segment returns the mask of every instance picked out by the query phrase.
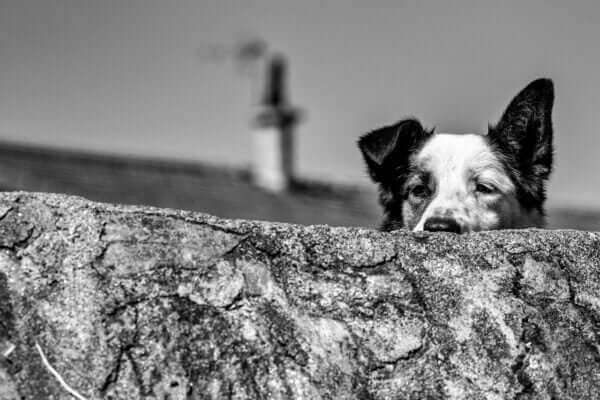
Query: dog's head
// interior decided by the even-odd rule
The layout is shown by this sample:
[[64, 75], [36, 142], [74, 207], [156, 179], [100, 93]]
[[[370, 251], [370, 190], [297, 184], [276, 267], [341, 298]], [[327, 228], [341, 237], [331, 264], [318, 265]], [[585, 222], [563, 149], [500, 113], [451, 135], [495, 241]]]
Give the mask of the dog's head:
[[552, 80], [539, 79], [531, 83], [514, 97], [496, 126], [490, 126], [487, 135], [435, 133], [426, 129], [415, 119], [407, 119], [371, 132], [361, 137], [358, 143], [371, 177], [379, 185], [381, 202], [385, 214], [382, 230], [391, 230], [403, 227], [416, 231], [447, 231], [459, 233], [473, 231], [534, 226], [543, 226], [544, 220], [545, 183], [551, 171], [553, 154], [551, 116], [554, 96]]

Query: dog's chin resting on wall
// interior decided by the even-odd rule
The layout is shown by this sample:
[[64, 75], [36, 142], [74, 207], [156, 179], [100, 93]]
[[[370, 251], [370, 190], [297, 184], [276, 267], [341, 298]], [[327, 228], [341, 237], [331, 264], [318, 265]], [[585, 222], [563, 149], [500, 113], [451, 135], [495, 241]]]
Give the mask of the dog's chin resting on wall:
[[405, 119], [366, 134], [359, 139], [358, 143], [371, 178], [379, 186], [380, 200], [384, 213], [382, 229], [387, 231], [404, 228], [416, 231], [444, 231], [458, 233], [486, 230], [533, 227], [544, 227], [545, 184], [552, 170], [553, 149], [552, 110], [554, 95], [553, 82], [548, 79], [539, 79], [530, 83], [513, 98], [497, 124], [489, 127], [487, 135], [438, 133], [425, 129], [417, 119]]

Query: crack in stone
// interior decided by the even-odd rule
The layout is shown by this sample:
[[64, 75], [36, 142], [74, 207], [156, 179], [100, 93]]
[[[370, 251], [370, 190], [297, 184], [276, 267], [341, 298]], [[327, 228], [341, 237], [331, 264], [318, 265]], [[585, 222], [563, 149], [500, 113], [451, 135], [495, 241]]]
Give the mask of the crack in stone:
[[586, 338], [584, 340], [585, 345], [589, 348], [594, 357], [595, 361], [600, 364], [600, 318], [591, 310], [577, 303], [575, 291], [572, 281], [572, 277], [567, 273], [566, 277], [569, 296], [569, 301], [578, 311], [581, 315], [591, 323], [594, 337], [593, 341]]
[[[139, 321], [139, 311], [137, 307], [141, 302], [133, 302], [124, 306], [123, 309], [130, 307], [132, 307], [134, 311], [133, 320], [134, 329], [133, 330], [133, 336], [129, 338], [124, 342], [120, 339], [118, 352], [115, 363], [105, 378], [100, 388], [100, 392], [104, 397], [113, 385], [114, 386], [118, 381], [122, 367], [124, 361], [129, 361], [131, 366], [140, 395], [146, 396], [142, 376], [131, 352], [138, 344], [140, 332]], [[114, 309], [111, 313], [104, 314], [113, 318], [116, 314], [116, 311]]]
[[128, 346], [123, 346], [123, 345], [119, 347], [118, 357], [117, 355], [115, 364], [107, 375], [99, 390], [102, 396], [105, 397], [108, 391], [118, 380], [119, 376], [122, 366], [123, 360], [126, 350]]
[[14, 241], [10, 246], [2, 245], [0, 243], [0, 249], [7, 250], [15, 254], [17, 254], [19, 250], [29, 247], [29, 241], [32, 239], [34, 231], [34, 227], [32, 226], [27, 229], [25, 237], [21, 239]]
[[521, 386], [521, 388], [515, 395], [514, 399], [516, 400], [524, 398], [529, 398], [529, 395], [534, 394], [534, 386], [526, 371], [527, 366], [525, 362], [530, 350], [526, 347], [525, 351], [523, 351], [516, 357], [515, 362], [511, 365], [511, 369], [512, 373], [516, 376], [517, 380]]
[[1, 207], [0, 208], [0, 221], [2, 221], [9, 213], [9, 212], [13, 210], [13, 207], [11, 206], [3, 206]]

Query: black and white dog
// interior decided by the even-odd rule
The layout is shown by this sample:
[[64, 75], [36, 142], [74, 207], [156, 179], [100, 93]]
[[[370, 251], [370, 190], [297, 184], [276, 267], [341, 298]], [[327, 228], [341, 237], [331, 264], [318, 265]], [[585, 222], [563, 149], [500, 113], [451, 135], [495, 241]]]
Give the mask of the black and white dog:
[[415, 119], [406, 119], [364, 135], [357, 141], [371, 177], [379, 186], [380, 202], [384, 210], [383, 230], [389, 231], [405, 227], [414, 231], [446, 231], [458, 233], [507, 228], [542, 227], [544, 223], [545, 184], [552, 170], [553, 149], [552, 110], [554, 98], [553, 82], [548, 79], [539, 79], [532, 82], [514, 97], [496, 126], [490, 126], [487, 135], [435, 133], [426, 129]]

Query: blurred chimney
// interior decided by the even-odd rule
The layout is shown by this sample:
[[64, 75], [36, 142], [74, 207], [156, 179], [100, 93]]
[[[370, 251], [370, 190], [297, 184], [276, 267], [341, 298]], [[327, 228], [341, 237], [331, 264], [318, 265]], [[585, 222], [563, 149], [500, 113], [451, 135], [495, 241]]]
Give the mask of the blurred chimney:
[[286, 85], [287, 63], [283, 55], [276, 54], [267, 59], [264, 93], [259, 105], [259, 109], [253, 121], [253, 154], [252, 175], [256, 185], [272, 192], [281, 192], [288, 188], [294, 175], [294, 129], [300, 119], [301, 113], [299, 109], [290, 106], [287, 95]]

